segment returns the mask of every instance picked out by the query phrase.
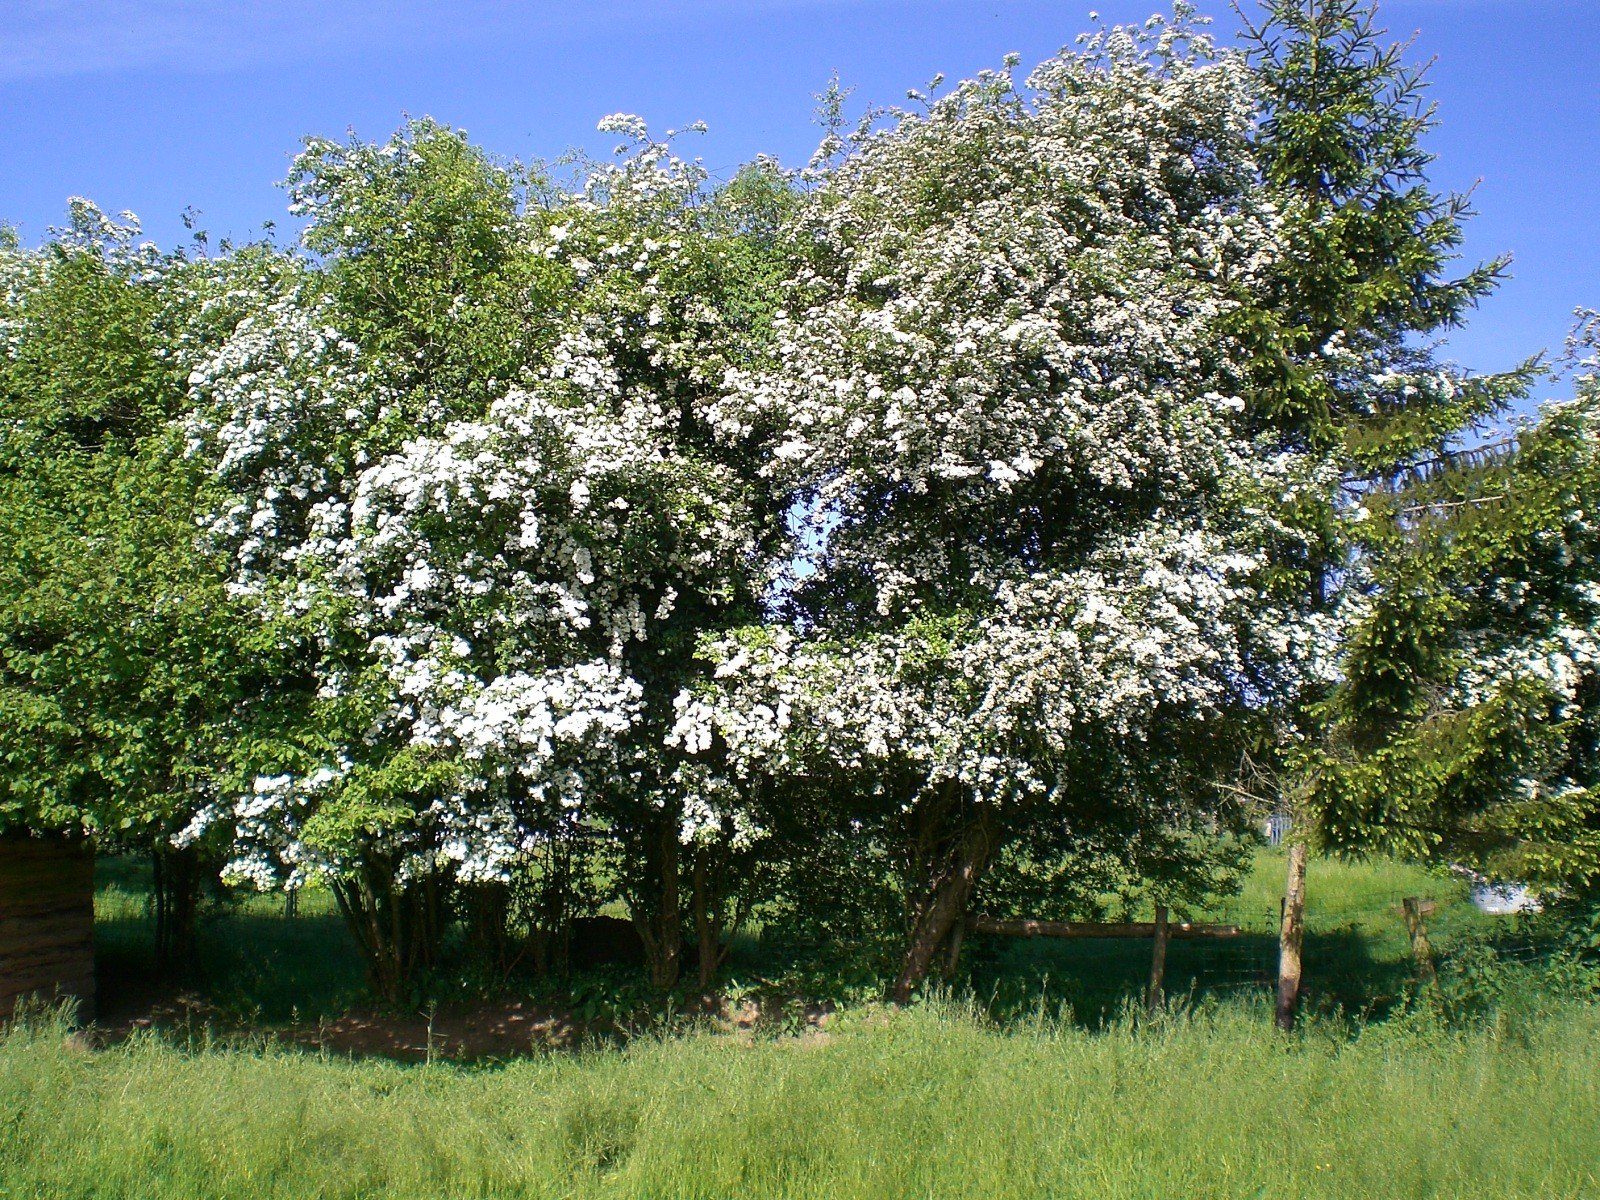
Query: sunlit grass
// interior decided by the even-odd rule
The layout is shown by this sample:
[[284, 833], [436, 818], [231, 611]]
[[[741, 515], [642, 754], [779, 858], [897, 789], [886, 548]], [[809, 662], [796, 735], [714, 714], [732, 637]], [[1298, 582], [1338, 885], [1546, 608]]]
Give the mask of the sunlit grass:
[[1566, 1005], [1529, 1024], [1459, 1033], [1408, 1020], [1363, 1030], [1321, 1024], [1286, 1044], [1251, 1006], [1231, 1005], [1153, 1027], [1119, 1023], [1098, 1034], [1041, 1020], [998, 1031], [969, 1010], [934, 1004], [907, 1013], [857, 1012], [821, 1038], [747, 1041], [723, 1035], [637, 1042], [626, 1050], [521, 1061], [489, 1069], [354, 1062], [265, 1048], [181, 1052], [153, 1039], [90, 1054], [67, 1044], [60, 1026], [17, 1032], [0, 1041], [0, 1195], [61, 1198], [486, 1197], [1095, 1197], [1576, 1197], [1600, 1194], [1600, 1010]]
[[[1485, 917], [1469, 903], [1467, 883], [1457, 876], [1389, 860], [1349, 861], [1314, 858], [1308, 869], [1305, 961], [1307, 1002], [1315, 1011], [1381, 1012], [1398, 1002], [1414, 981], [1415, 969], [1400, 909], [1403, 898], [1416, 897], [1437, 902], [1428, 919], [1437, 947], [1443, 952], [1464, 936], [1513, 927], [1514, 919]], [[980, 995], [997, 997], [1005, 1009], [1028, 1005], [1042, 990], [1071, 1005], [1079, 1021], [1093, 1026], [1112, 1017], [1145, 987], [1151, 963], [1148, 940], [993, 940], [972, 949], [973, 985]], [[1239, 938], [1174, 942], [1168, 952], [1165, 987], [1169, 995], [1187, 999], [1260, 997], [1274, 984], [1286, 861], [1283, 851], [1261, 849], [1242, 880], [1241, 892], [1188, 915], [1196, 920], [1239, 926]], [[1134, 911], [1133, 918], [1150, 920], [1150, 911]]]
[[[637, 1040], [627, 1047], [471, 1066], [358, 1061], [221, 1036], [202, 1026], [87, 1051], [62, 1023], [42, 1019], [0, 1037], [0, 1197], [70, 1198], [645, 1197], [996, 1197], [1600, 1197], [1600, 1008], [1544, 990], [1532, 970], [1514, 965], [1506, 987], [1452, 1028], [1425, 1006], [1407, 1006], [1415, 976], [1397, 906], [1406, 895], [1435, 899], [1438, 941], [1515, 926], [1476, 913], [1460, 880], [1392, 863], [1312, 862], [1307, 963], [1313, 1017], [1288, 1041], [1272, 1032], [1267, 1007], [1283, 856], [1263, 850], [1240, 895], [1194, 917], [1241, 924], [1239, 940], [1173, 943], [1168, 978], [1174, 1009], [1153, 1022], [1129, 1015], [1148, 968], [1148, 942], [999, 942], [974, 948], [971, 1000], [929, 1002], [907, 1012], [857, 1007], [801, 1038], [703, 1033]], [[311, 894], [290, 921], [279, 897], [248, 897], [212, 912], [201, 929], [207, 996], [232, 1014], [269, 1022], [314, 1016], [360, 1000], [360, 964], [327, 898]], [[97, 903], [102, 954], [137, 962], [149, 924], [138, 865], [105, 863]]]

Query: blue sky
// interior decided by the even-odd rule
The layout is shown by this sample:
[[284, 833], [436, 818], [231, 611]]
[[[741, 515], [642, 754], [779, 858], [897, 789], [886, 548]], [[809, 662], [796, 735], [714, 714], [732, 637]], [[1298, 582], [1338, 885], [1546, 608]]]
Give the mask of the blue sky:
[[[551, 157], [574, 145], [604, 149], [593, 125], [604, 113], [634, 111], [660, 130], [704, 119], [711, 131], [692, 145], [715, 173], [763, 152], [798, 165], [816, 144], [811, 97], [836, 70], [862, 101], [894, 102], [937, 72], [965, 76], [1016, 50], [1031, 65], [1087, 27], [1092, 6], [1108, 21], [1143, 20], [1166, 0], [920, 0], [570, 0], [566, 4], [488, 0], [0, 0], [0, 215], [32, 243], [62, 217], [68, 195], [86, 195], [111, 211], [131, 209], [164, 245], [181, 239], [180, 213], [191, 205], [212, 235], [248, 236], [268, 219], [287, 224], [279, 181], [302, 135], [382, 137], [406, 115], [429, 115], [467, 129], [475, 141], [504, 156]], [[1450, 354], [1474, 369], [1498, 369], [1541, 349], [1559, 350], [1577, 304], [1600, 305], [1600, 0], [1389, 0], [1381, 16], [1395, 35], [1415, 36], [1414, 57], [1438, 60], [1431, 73], [1443, 127], [1434, 136], [1437, 182], [1454, 190], [1476, 186], [1468, 256], [1514, 253], [1514, 277], [1451, 342]], [[1224, 2], [1201, 0], [1224, 38], [1233, 29]]]

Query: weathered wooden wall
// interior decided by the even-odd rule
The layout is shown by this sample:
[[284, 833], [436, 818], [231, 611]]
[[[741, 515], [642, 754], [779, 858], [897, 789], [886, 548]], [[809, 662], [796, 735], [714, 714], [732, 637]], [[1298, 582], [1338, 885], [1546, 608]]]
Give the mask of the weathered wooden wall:
[[32, 995], [48, 999], [69, 995], [78, 998], [80, 1020], [92, 1019], [95, 999], [93, 936], [93, 851], [86, 841], [56, 837], [42, 838], [0, 834], [0, 1019], [10, 1014], [19, 999]]

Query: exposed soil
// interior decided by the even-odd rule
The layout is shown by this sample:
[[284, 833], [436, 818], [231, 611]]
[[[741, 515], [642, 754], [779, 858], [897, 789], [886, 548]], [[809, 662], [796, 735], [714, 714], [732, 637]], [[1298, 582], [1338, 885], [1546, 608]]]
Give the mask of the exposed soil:
[[509, 1057], [577, 1045], [587, 1031], [572, 1015], [551, 1006], [516, 1000], [464, 1002], [438, 1006], [431, 1011], [393, 1012], [358, 1007], [335, 1018], [279, 1023], [250, 1022], [212, 1003], [204, 995], [173, 986], [144, 971], [107, 969], [102, 963], [98, 1010], [88, 1036], [98, 1044], [116, 1043], [145, 1030], [159, 1030], [185, 1037], [264, 1037], [292, 1045], [357, 1056], [382, 1056], [404, 1061], [421, 1061], [431, 1058], [473, 1059]]
[[[463, 1061], [519, 1057], [542, 1051], [576, 1048], [591, 1035], [615, 1040], [620, 1033], [610, 1021], [588, 1024], [557, 1006], [518, 1000], [462, 1002], [439, 1006], [430, 1012], [391, 1012], [358, 1008], [334, 1018], [279, 1024], [244, 1022], [198, 995], [146, 980], [119, 979], [85, 1037], [90, 1044], [115, 1044], [146, 1030], [157, 1030], [187, 1038], [265, 1038], [286, 1044], [341, 1055], [382, 1057], [408, 1062], [444, 1059]], [[744, 1038], [754, 1037], [758, 1027], [782, 1020], [782, 1004], [771, 1000], [763, 1005], [747, 998], [735, 1005], [709, 1001], [705, 1012], [722, 1031]], [[831, 1005], [809, 1006], [799, 1018], [801, 1040], [821, 1045], [831, 1038], [825, 1028], [832, 1015]]]
[[314, 1027], [299, 1025], [277, 1031], [285, 1042], [356, 1056], [376, 1055], [406, 1061], [420, 1061], [433, 1057], [467, 1060], [525, 1055], [535, 1050], [571, 1047], [581, 1039], [580, 1027], [566, 1014], [520, 1002], [441, 1008], [430, 1015], [401, 1016], [356, 1011]]
[[175, 992], [137, 1004], [122, 996], [113, 1010], [100, 1012], [89, 1033], [96, 1044], [118, 1043], [144, 1030], [158, 1030], [183, 1036], [264, 1037], [288, 1044], [342, 1055], [386, 1057], [405, 1062], [442, 1058], [465, 1060], [522, 1056], [541, 1050], [571, 1048], [580, 1043], [586, 1030], [569, 1014], [523, 1001], [491, 1002], [441, 1005], [431, 1012], [402, 1013], [355, 1009], [336, 1018], [280, 1024], [244, 1023], [193, 993]]

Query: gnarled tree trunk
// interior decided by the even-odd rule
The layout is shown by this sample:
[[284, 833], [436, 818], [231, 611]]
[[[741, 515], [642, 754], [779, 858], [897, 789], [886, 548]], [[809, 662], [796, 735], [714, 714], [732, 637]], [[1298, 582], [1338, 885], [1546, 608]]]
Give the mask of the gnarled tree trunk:
[[941, 949], [953, 960], [975, 888], [999, 849], [999, 830], [992, 809], [981, 804], [961, 825], [953, 847], [934, 857], [928, 888], [914, 912], [909, 942], [902, 969], [890, 993], [893, 1003], [905, 1005], [926, 977]]
[[430, 874], [420, 879], [402, 879], [395, 863], [384, 859], [364, 863], [348, 876], [333, 881], [332, 887], [340, 909], [366, 962], [370, 985], [380, 1001], [389, 1005], [400, 1005], [418, 974], [435, 963], [442, 930], [439, 877]]

